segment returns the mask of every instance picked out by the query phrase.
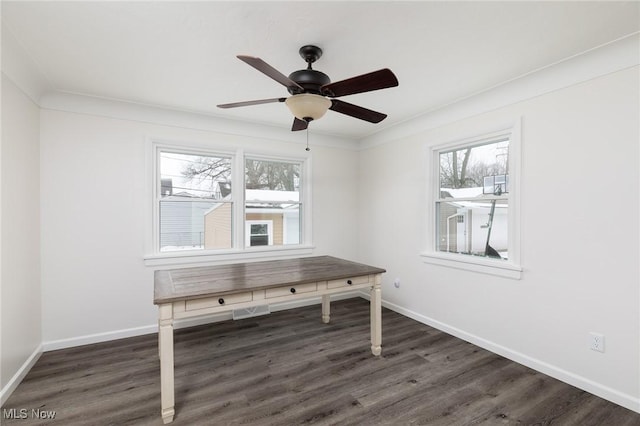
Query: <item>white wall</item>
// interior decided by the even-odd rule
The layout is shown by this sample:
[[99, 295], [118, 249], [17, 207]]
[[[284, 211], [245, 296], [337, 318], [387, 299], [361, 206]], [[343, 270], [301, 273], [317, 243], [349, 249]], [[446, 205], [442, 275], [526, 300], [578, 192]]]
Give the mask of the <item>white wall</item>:
[[[157, 321], [157, 310], [153, 303], [153, 268], [144, 265], [145, 238], [151, 225], [148, 192], [149, 172], [146, 168], [148, 137], [226, 147], [238, 147], [259, 152], [276, 149], [293, 156], [304, 153], [304, 134], [299, 133], [299, 142], [278, 142], [273, 138], [238, 136], [207, 130], [195, 130], [184, 127], [153, 124], [140, 121], [56, 110], [46, 107], [41, 110], [42, 188], [42, 234], [43, 338], [46, 349], [142, 332], [151, 332]], [[356, 257], [356, 218], [357, 152], [352, 149], [343, 149], [313, 144], [318, 138], [310, 135], [313, 179], [313, 231], [314, 255], [330, 254], [352, 259]], [[282, 140], [292, 139], [290, 132], [282, 131]]]
[[[357, 153], [347, 141], [322, 137], [323, 144], [315, 146], [312, 132], [313, 178], [314, 254], [329, 254], [363, 261], [388, 268], [383, 281], [385, 305], [639, 411], [639, 372], [638, 209], [638, 67], [596, 78], [591, 74], [638, 64], [637, 55], [627, 55], [629, 40], [611, 46], [597, 67], [590, 66], [587, 54], [573, 59], [561, 77], [562, 84], [583, 83], [545, 92], [548, 82], [545, 72], [530, 75], [525, 86], [526, 102], [506, 84], [462, 102], [453, 121], [448, 108], [430, 113], [424, 120], [406, 122], [391, 131], [403, 135], [392, 140], [384, 130], [362, 141], [367, 150]], [[144, 266], [145, 231], [150, 227], [146, 201], [145, 140], [147, 136], [212, 143], [232, 141], [246, 148], [262, 147], [265, 141], [286, 150], [302, 149], [294, 134], [243, 123], [126, 105], [95, 102], [47, 91], [46, 81], [2, 29], [3, 71], [29, 95], [25, 95], [2, 75], [1, 224], [2, 334], [0, 380], [4, 396], [36, 359], [42, 341], [48, 349], [150, 331], [156, 323], [156, 310], [152, 302], [153, 268]], [[521, 116], [523, 136], [522, 199], [522, 280], [514, 280], [424, 264], [418, 254], [425, 249], [426, 150], [429, 145], [472, 136], [513, 122]], [[587, 332], [596, 331], [606, 335], [606, 353], [587, 350]], [[568, 209], [567, 220], [560, 222], [550, 204]], [[396, 276], [402, 279], [399, 290], [390, 285]], [[42, 105], [40, 113], [30, 98]], [[41, 166], [30, 169], [40, 157]], [[228, 136], [237, 132], [253, 136]]]
[[[472, 115], [361, 151], [359, 186], [361, 205], [377, 206], [360, 217], [359, 260], [386, 267], [382, 295], [388, 306], [640, 412], [640, 358], [639, 225], [639, 68], [634, 66], [485, 113]], [[521, 281], [423, 263], [419, 253], [427, 248], [425, 213], [430, 172], [426, 154], [429, 146], [463, 139], [499, 129], [522, 118], [521, 249], [522, 277]], [[606, 335], [606, 353], [599, 353], [588, 349], [587, 336], [592, 330]], [[402, 279], [400, 289], [391, 285], [395, 277]]]
[[40, 225], [39, 121], [39, 109], [3, 72], [2, 77], [2, 130], [0, 191], [1, 195], [1, 301], [1, 347], [0, 385], [3, 400], [19, 382], [41, 351]]

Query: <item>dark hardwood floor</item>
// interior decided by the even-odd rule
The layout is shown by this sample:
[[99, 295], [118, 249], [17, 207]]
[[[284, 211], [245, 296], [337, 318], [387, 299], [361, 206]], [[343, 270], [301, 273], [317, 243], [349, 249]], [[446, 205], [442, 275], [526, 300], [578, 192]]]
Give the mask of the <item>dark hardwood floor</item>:
[[[177, 330], [175, 334], [176, 425], [424, 425], [640, 425], [640, 415], [391, 311], [383, 309], [383, 352], [380, 358], [370, 353], [368, 301], [360, 299], [332, 302], [332, 323], [323, 325], [319, 305], [279, 312], [267, 316]], [[2, 424], [119, 425], [161, 425], [159, 370], [157, 335], [153, 334], [104, 343], [44, 353], [4, 406]], [[33, 419], [31, 409], [56, 411], [55, 420]], [[22, 408], [28, 411], [27, 419], [9, 419], [12, 408], [18, 417]]]

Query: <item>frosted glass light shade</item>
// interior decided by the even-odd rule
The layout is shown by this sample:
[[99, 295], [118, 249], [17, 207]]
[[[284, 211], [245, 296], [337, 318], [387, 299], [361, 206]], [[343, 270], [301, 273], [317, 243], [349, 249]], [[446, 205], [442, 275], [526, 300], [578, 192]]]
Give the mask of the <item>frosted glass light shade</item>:
[[297, 94], [286, 99], [285, 103], [295, 117], [305, 121], [316, 120], [323, 116], [332, 104], [330, 100], [322, 96], [313, 94]]

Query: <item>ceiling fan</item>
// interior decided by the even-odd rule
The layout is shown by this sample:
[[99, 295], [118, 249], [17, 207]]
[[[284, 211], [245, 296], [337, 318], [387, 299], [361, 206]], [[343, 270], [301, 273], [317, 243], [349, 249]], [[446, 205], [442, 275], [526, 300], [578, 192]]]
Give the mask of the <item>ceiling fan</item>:
[[330, 78], [325, 74], [312, 68], [312, 64], [321, 57], [322, 51], [318, 46], [308, 45], [299, 48], [299, 54], [308, 64], [306, 69], [295, 71], [287, 77], [261, 59], [256, 57], [237, 55], [239, 59], [286, 87], [288, 91], [292, 96], [223, 104], [217, 106], [221, 108], [230, 108], [279, 102], [285, 102], [295, 117], [292, 127], [292, 131], [306, 130], [310, 121], [320, 119], [328, 109], [353, 117], [373, 123], [378, 123], [386, 118], [386, 114], [371, 110], [336, 99], [343, 96], [383, 89], [398, 86], [398, 80], [390, 69], [383, 69], [336, 82], [331, 82]]

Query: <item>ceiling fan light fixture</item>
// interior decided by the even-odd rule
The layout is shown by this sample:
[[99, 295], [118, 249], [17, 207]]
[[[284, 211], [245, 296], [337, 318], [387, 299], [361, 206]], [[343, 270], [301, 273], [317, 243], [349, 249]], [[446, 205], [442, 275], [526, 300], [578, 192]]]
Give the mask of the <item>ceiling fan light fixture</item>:
[[308, 65], [306, 69], [294, 71], [287, 77], [260, 58], [243, 55], [237, 55], [239, 59], [285, 87], [291, 96], [287, 98], [282, 97], [230, 103], [217, 105], [221, 108], [232, 108], [280, 102], [284, 102], [295, 117], [290, 131], [299, 131], [307, 129], [310, 121], [320, 119], [329, 110], [372, 123], [378, 123], [385, 119], [388, 115], [345, 102], [336, 98], [398, 86], [398, 80], [391, 70], [386, 68], [331, 83], [329, 76], [317, 70], [312, 69], [312, 64], [322, 55], [322, 51], [318, 46], [306, 45], [301, 48], [299, 53]]
[[319, 95], [306, 93], [293, 95], [286, 99], [285, 103], [293, 115], [299, 119], [309, 122], [310, 121], [319, 119], [323, 117], [332, 104], [331, 100]]

